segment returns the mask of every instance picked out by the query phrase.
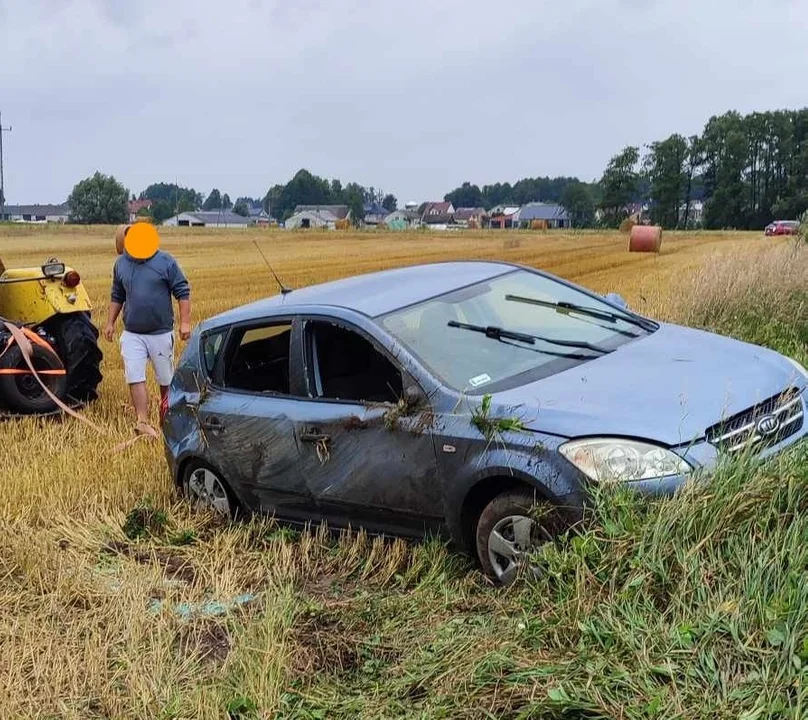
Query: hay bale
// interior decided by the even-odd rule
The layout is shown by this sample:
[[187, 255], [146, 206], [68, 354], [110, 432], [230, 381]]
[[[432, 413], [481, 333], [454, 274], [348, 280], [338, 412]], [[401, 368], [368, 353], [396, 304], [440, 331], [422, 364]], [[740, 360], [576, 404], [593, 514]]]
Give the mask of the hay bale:
[[350, 225], [350, 221], [347, 219], [337, 219], [335, 225], [336, 230], [345, 230], [349, 229]]
[[530, 228], [532, 230], [547, 230], [548, 226], [547, 221], [542, 219], [535, 219], [531, 221]]
[[123, 254], [124, 248], [124, 240], [126, 233], [130, 226], [130, 224], [122, 224], [117, 227], [115, 238], [115, 242], [116, 250], [119, 255]]
[[628, 217], [622, 221], [619, 227], [619, 231], [623, 233], [630, 233], [635, 226], [637, 226], [637, 221], [632, 218], [633, 217]]
[[628, 248], [630, 252], [647, 252], [660, 253], [661, 241], [662, 228], [658, 226], [637, 225], [631, 229]]

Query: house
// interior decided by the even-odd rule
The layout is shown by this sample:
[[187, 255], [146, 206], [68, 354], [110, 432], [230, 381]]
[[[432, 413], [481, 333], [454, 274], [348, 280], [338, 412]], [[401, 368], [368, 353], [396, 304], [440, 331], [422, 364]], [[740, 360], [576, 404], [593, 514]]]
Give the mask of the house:
[[315, 228], [336, 229], [338, 221], [345, 221], [350, 219], [350, 212], [347, 205], [297, 205], [294, 214], [287, 219], [284, 225], [285, 229], [300, 229]]
[[384, 224], [389, 228], [398, 230], [411, 228], [414, 229], [421, 226], [421, 214], [417, 212], [417, 208], [411, 209], [400, 209], [388, 214], [384, 219]]
[[518, 226], [518, 215], [520, 210], [520, 206], [508, 205], [497, 205], [489, 211], [489, 225], [491, 228], [504, 229], [512, 228]]
[[698, 228], [702, 226], [704, 214], [704, 203], [700, 200], [690, 200], [689, 207], [685, 204], [682, 204], [679, 209], [679, 222], [683, 227], [685, 223], [685, 215], [687, 215], [687, 228]]
[[383, 207], [380, 203], [374, 201], [374, 202], [365, 203], [364, 208], [364, 224], [372, 226], [377, 226], [383, 224], [386, 218], [389, 213], [387, 209]]
[[425, 206], [421, 218], [421, 223], [430, 227], [430, 229], [445, 229], [454, 224], [454, 215], [455, 209], [451, 202], [428, 202]]
[[454, 215], [454, 221], [458, 226], [468, 228], [481, 228], [488, 219], [488, 215], [485, 208], [480, 207], [456, 208]]
[[256, 208], [248, 208], [248, 217], [252, 225], [266, 226], [272, 223], [272, 217], [261, 207]]
[[5, 221], [31, 223], [66, 223], [69, 219], [69, 206], [65, 203], [60, 205], [47, 204], [21, 205], [3, 205], [1, 221]]
[[162, 221], [164, 226], [199, 227], [247, 228], [251, 223], [250, 218], [236, 214], [229, 210], [217, 210], [213, 211], [196, 211], [184, 212]]
[[129, 223], [132, 223], [136, 221], [139, 215], [142, 210], [150, 210], [153, 204], [152, 199], [144, 199], [142, 200], [132, 200], [128, 202]]
[[532, 202], [525, 205], [519, 210], [518, 217], [518, 226], [529, 228], [536, 222], [543, 224], [548, 228], [567, 228], [571, 227], [571, 217], [564, 207], [557, 203], [552, 203]]

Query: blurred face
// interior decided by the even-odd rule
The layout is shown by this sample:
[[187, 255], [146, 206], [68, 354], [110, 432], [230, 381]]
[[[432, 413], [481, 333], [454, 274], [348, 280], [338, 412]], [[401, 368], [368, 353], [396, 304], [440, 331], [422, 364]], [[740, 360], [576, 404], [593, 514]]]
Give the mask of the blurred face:
[[135, 259], [144, 260], [151, 258], [157, 251], [159, 247], [159, 236], [154, 225], [147, 222], [138, 222], [128, 227], [124, 237], [124, 248], [129, 256]]

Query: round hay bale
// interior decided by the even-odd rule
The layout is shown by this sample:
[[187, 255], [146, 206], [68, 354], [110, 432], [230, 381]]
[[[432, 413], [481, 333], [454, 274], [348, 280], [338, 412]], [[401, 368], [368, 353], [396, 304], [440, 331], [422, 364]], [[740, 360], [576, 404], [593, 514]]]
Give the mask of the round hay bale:
[[628, 248], [630, 252], [647, 252], [660, 253], [661, 241], [662, 228], [658, 226], [636, 225], [631, 229]]
[[124, 250], [124, 241], [126, 233], [130, 226], [130, 224], [122, 224], [117, 227], [115, 238], [115, 244], [116, 250], [119, 255], [123, 254]]
[[637, 221], [631, 217], [626, 218], [620, 223], [619, 230], [622, 233], [630, 233], [635, 226], [637, 226]]

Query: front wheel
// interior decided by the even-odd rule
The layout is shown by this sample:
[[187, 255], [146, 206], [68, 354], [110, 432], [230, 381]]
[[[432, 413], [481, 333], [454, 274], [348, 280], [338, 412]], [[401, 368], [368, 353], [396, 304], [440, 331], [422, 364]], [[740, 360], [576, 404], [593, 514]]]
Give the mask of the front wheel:
[[558, 511], [527, 489], [505, 492], [493, 499], [481, 513], [476, 530], [476, 545], [478, 557], [483, 571], [486, 575], [500, 585], [510, 585], [527, 566], [530, 553], [540, 546], [550, 541], [563, 530], [563, 521]]

